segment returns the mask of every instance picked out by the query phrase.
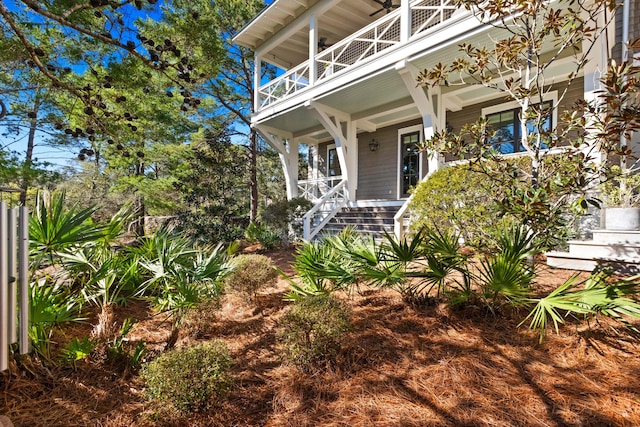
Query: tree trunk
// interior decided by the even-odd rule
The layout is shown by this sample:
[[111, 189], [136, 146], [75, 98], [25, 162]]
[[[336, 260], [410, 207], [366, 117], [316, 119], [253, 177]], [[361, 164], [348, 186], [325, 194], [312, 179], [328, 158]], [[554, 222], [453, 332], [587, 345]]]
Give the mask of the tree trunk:
[[[134, 231], [137, 237], [143, 237], [145, 234], [145, 208], [144, 197], [136, 191], [134, 205]], [[135, 176], [141, 176], [144, 170], [144, 166], [142, 162], [138, 162], [136, 165]]]
[[250, 161], [250, 222], [254, 222], [257, 220], [258, 204], [258, 190], [257, 167], [257, 157], [258, 153], [257, 144], [257, 132], [251, 128], [250, 137], [249, 155]]
[[27, 193], [30, 186], [30, 178], [32, 165], [33, 151], [35, 143], [35, 137], [37, 129], [37, 119], [39, 107], [40, 107], [39, 92], [37, 93], [33, 109], [34, 116], [31, 118], [27, 143], [27, 148], [25, 157], [25, 161], [22, 168], [22, 178], [20, 184], [20, 190], [19, 203], [22, 207], [26, 205]]

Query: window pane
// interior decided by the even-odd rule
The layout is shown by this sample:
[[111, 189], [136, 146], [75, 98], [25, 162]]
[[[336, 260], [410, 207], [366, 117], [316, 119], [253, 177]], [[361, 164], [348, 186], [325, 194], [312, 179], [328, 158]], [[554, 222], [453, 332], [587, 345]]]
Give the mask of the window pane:
[[516, 127], [516, 110], [511, 110], [489, 115], [487, 117], [488, 122], [492, 130], [496, 132], [493, 138], [489, 139], [493, 146], [498, 152], [503, 154], [514, 153], [518, 142], [517, 137], [518, 130]]
[[331, 177], [332, 176], [341, 176], [341, 169], [338, 156], [337, 157], [337, 152], [336, 148], [331, 148], [328, 152], [328, 168], [327, 175]]
[[[543, 105], [548, 112], [547, 116], [541, 123], [541, 128], [543, 132], [549, 132], [552, 128], [551, 112], [552, 104], [551, 102], [545, 102]], [[532, 120], [527, 120], [527, 130], [529, 135], [536, 135], [538, 132], [538, 128]], [[547, 149], [548, 145], [542, 142], [540, 149]], [[536, 107], [540, 107], [537, 104]]]

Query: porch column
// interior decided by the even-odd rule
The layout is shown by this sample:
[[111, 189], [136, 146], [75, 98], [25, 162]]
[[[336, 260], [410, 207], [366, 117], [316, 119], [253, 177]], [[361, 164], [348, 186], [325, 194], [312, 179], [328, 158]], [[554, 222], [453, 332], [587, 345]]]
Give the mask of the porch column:
[[[441, 122], [445, 120], [444, 108], [441, 96], [440, 87], [430, 89], [428, 93], [420, 86], [416, 86], [419, 72], [415, 66], [406, 60], [397, 63], [395, 67], [403, 81], [422, 117], [423, 131], [423, 137], [427, 139], [432, 137], [437, 129], [443, 129], [444, 125]], [[435, 152], [427, 152], [428, 176], [440, 168], [439, 153]]]
[[[591, 103], [598, 103], [598, 92], [601, 88], [601, 84], [600, 80], [607, 69], [610, 56], [609, 48], [614, 46], [615, 40], [607, 40], [606, 34], [615, 34], [615, 29], [613, 24], [606, 33], [605, 31], [595, 42], [592, 48], [589, 50], [583, 48], [583, 51], [588, 52], [583, 69], [584, 77], [584, 100]], [[585, 136], [585, 146], [583, 152], [588, 160], [592, 161], [599, 165], [606, 160], [598, 145], [588, 133]], [[605, 16], [602, 10], [597, 17], [598, 25], [602, 29], [605, 25]], [[584, 47], [588, 49], [590, 42], [590, 37], [584, 40]]]
[[292, 133], [262, 125], [254, 125], [254, 127], [268, 143], [273, 148], [278, 152], [283, 168], [285, 179], [287, 195], [288, 201], [298, 196], [298, 142], [293, 137]]
[[400, 5], [400, 42], [402, 43], [406, 42], [410, 38], [411, 34], [412, 19], [411, 18], [410, 0], [401, 0]]
[[314, 101], [311, 101], [306, 104], [309, 109], [315, 113], [319, 121], [333, 138], [336, 145], [336, 151], [341, 168], [343, 180], [347, 180], [348, 197], [350, 201], [356, 201], [357, 177], [357, 149], [356, 127], [349, 114], [332, 108]]
[[318, 22], [317, 17], [314, 13], [310, 16], [309, 27], [309, 85], [312, 86], [315, 82], [317, 77], [317, 73], [316, 58], [318, 47]]
[[254, 85], [253, 101], [254, 105], [254, 111], [259, 111], [260, 107], [260, 96], [259, 89], [261, 85], [261, 68], [262, 56], [256, 52], [254, 56], [254, 77], [253, 81]]

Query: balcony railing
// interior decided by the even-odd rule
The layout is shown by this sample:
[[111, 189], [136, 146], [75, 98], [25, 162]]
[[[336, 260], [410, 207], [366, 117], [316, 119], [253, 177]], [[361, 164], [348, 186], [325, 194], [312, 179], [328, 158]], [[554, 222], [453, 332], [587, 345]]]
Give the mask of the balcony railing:
[[[315, 56], [313, 64], [316, 68], [317, 81], [322, 81], [330, 78], [342, 71], [371, 58], [388, 49], [401, 43], [401, 10], [395, 10]], [[310, 62], [306, 61], [259, 88], [259, 109], [263, 108], [288, 97], [316, 83], [310, 81]], [[423, 33], [441, 24], [451, 18], [457, 9], [452, 0], [417, 0], [410, 5], [411, 27], [411, 36]]]
[[315, 56], [318, 69], [318, 79], [319, 81], [329, 77], [336, 73], [345, 69], [400, 43], [400, 16], [399, 11], [392, 14], [389, 14], [330, 48]]
[[260, 101], [260, 108], [267, 106], [300, 90], [309, 86], [309, 62], [307, 61], [290, 70], [267, 84], [263, 86], [259, 89]]

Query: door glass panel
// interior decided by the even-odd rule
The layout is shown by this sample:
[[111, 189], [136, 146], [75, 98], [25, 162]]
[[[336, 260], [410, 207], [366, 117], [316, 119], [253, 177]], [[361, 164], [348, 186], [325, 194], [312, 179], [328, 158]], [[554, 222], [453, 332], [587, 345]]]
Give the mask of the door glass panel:
[[328, 159], [327, 163], [328, 167], [327, 175], [330, 177], [335, 176], [339, 176], [342, 174], [338, 156], [336, 148], [335, 147], [328, 150]]
[[408, 196], [409, 189], [417, 184], [419, 180], [420, 164], [420, 156], [417, 146], [420, 134], [419, 132], [414, 132], [412, 133], [401, 135], [401, 190], [402, 196]]

